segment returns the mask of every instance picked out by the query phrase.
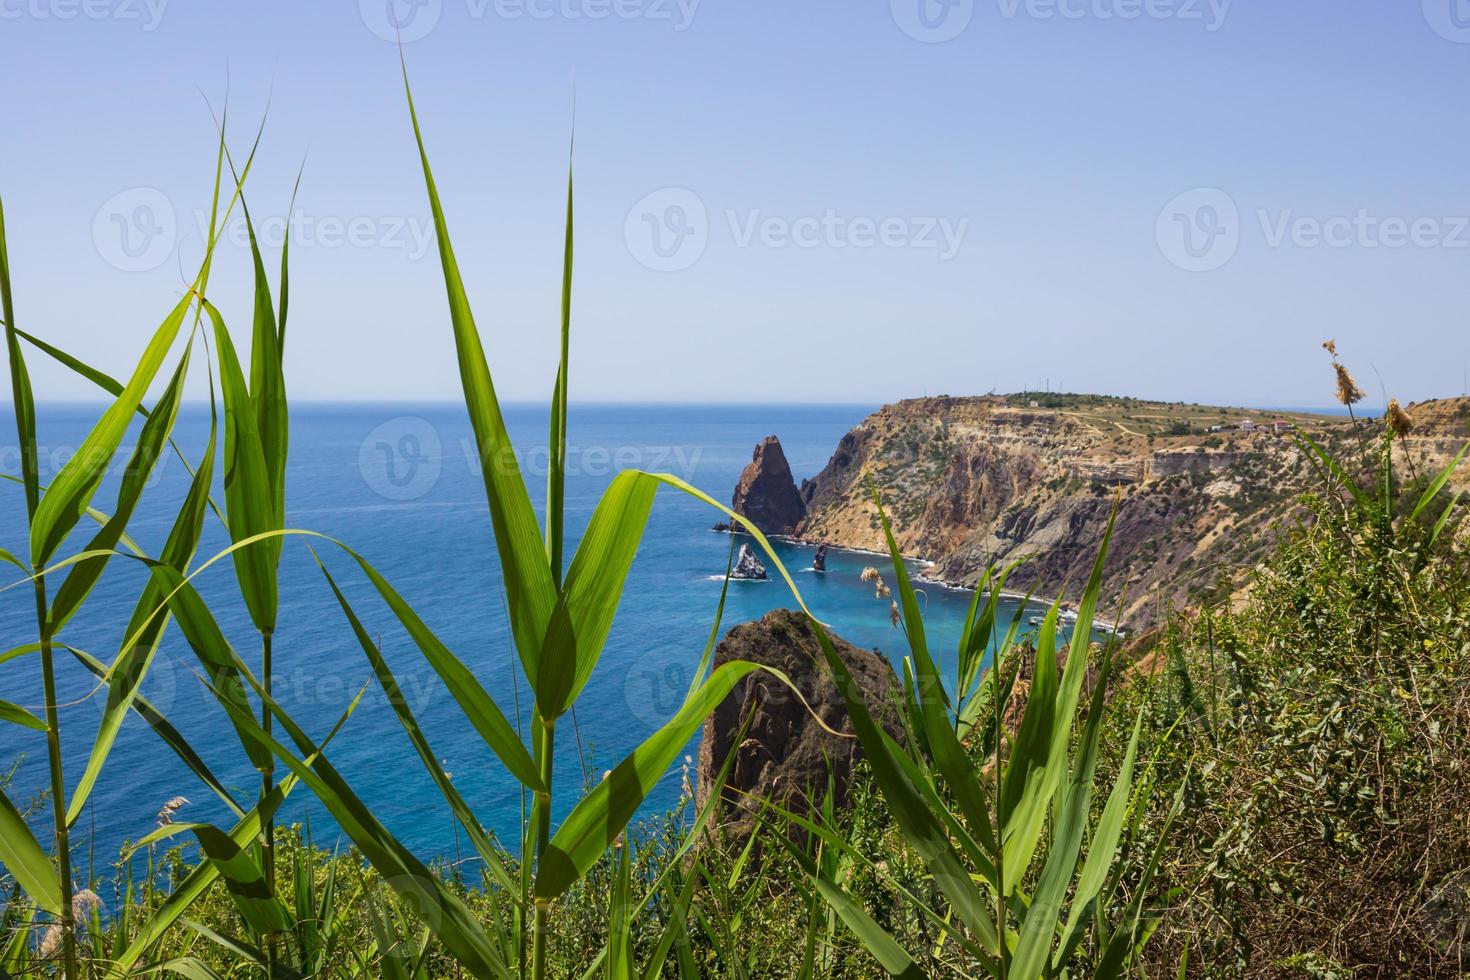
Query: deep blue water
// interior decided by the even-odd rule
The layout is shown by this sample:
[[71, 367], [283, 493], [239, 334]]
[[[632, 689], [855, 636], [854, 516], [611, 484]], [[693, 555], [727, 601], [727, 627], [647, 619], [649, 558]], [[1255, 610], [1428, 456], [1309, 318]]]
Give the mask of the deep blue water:
[[[286, 524], [340, 537], [381, 569], [448, 646], [473, 669], [509, 718], [530, 700], [508, 639], [498, 564], [468, 420], [458, 406], [297, 405], [293, 408]], [[597, 778], [661, 725], [677, 709], [711, 627], [730, 539], [710, 529], [723, 515], [674, 490], [659, 495], [604, 655], [576, 710], [587, 770]], [[868, 406], [580, 405], [570, 415], [568, 535], [577, 537], [614, 472], [630, 467], [673, 472], [725, 501], [759, 438], [778, 433], [798, 480], [818, 473], [843, 434], [871, 410]], [[281, 565], [281, 610], [275, 645], [276, 695], [314, 737], [323, 735], [370, 676], [370, 667], [301, 538], [287, 540]], [[345, 555], [315, 543], [370, 631], [381, 634], [385, 656], [455, 784], [490, 828], [514, 842], [522, 805], [517, 785], [475, 735], [446, 690]], [[447, 853], [453, 845], [450, 816], [386, 702], [374, 686], [327, 754], [390, 829], [423, 856]], [[80, 825], [83, 837], [94, 833], [98, 865], [115, 856], [118, 842], [147, 834], [163, 801], [182, 794], [194, 803], [180, 818], [224, 822], [229, 814], [138, 718], [129, 718]], [[193, 657], [172, 626], [144, 689], [243, 802], [255, 794], [256, 780], [217, 704], [200, 686]], [[871, 556], [833, 552], [826, 576], [810, 573], [811, 549], [783, 543], [779, 548], [812, 609], [849, 641], [902, 658], [904, 638], [889, 623], [889, 608], [858, 577]], [[142, 583], [141, 569], [119, 558], [61, 637], [110, 662]], [[59, 660], [67, 783], [76, 784], [102, 712], [89, 674], [70, 658]], [[173, 520], [189, 476], [176, 458], [167, 459], [128, 530], [145, 550], [156, 554]], [[259, 643], [242, 604], [228, 558], [195, 580], [231, 641], [250, 664], [259, 664]], [[43, 481], [54, 473], [96, 420], [100, 407], [52, 404], [40, 409]], [[47, 782], [44, 740], [20, 728], [0, 724], [0, 768], [22, 758], [11, 792], [23, 800]], [[538, 507], [544, 494], [546, 410], [512, 405], [507, 418]], [[930, 643], [951, 671], [967, 594], [936, 587], [927, 590]], [[732, 583], [723, 629], [792, 602], [783, 583]], [[28, 586], [0, 593], [0, 650], [34, 641], [34, 599]], [[570, 723], [559, 727], [555, 790], [563, 813], [583, 789], [582, 763]], [[0, 666], [0, 697], [41, 710], [37, 660], [29, 657]], [[28, 554], [21, 490], [0, 482], [0, 548]], [[303, 787], [289, 799], [280, 819], [291, 823], [310, 815], [319, 842], [335, 838], [331, 825]], [[190, 459], [198, 459], [207, 431], [207, 410], [186, 408], [177, 435]], [[0, 419], [0, 472], [18, 473], [13, 420], [7, 408]], [[661, 809], [678, 801], [678, 763], [648, 804]], [[229, 542], [212, 518], [199, 554], [213, 554]], [[115, 474], [93, 502], [107, 512], [115, 495]], [[66, 548], [83, 546], [78, 532]]]

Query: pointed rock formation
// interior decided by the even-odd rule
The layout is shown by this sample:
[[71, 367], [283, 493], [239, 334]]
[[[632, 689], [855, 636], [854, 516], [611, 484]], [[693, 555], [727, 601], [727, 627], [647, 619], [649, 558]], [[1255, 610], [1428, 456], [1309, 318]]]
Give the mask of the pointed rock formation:
[[732, 509], [753, 522], [762, 532], [770, 534], [792, 534], [805, 513], [805, 507], [778, 438], [772, 434], [755, 447], [751, 463], [745, 467], [733, 496]]

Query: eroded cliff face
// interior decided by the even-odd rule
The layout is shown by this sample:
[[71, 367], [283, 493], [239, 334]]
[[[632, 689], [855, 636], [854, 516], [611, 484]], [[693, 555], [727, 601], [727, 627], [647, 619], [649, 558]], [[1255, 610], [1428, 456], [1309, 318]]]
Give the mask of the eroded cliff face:
[[[1200, 597], [1224, 600], [1240, 582], [1240, 572], [1260, 560], [1281, 528], [1298, 518], [1297, 495], [1319, 483], [1291, 430], [1274, 426], [1279, 421], [1299, 427], [1338, 452], [1351, 452], [1356, 442], [1346, 419], [1104, 399], [1061, 399], [1058, 408], [1036, 408], [1023, 400], [991, 396], [978, 398], [924, 398], [887, 405], [844, 436], [824, 471], [801, 486], [806, 512], [796, 531], [804, 540], [880, 550], [884, 540], [866, 484], [866, 473], [877, 483], [904, 553], [935, 562], [929, 575], [948, 584], [972, 585], [986, 565], [1026, 558], [1007, 588], [1048, 596], [1080, 593], [1117, 501], [1117, 514], [1105, 569], [1106, 591], [1121, 620], [1134, 629], [1147, 628], [1169, 606]], [[1403, 443], [1420, 468], [1443, 464], [1464, 443], [1470, 398], [1410, 406], [1417, 430]], [[1240, 431], [1245, 421], [1266, 431]]]

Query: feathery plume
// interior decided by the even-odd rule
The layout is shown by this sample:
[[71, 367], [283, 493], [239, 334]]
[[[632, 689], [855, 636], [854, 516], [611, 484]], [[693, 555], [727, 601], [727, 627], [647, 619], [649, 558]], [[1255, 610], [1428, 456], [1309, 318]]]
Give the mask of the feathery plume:
[[1397, 399], [1389, 399], [1386, 418], [1388, 427], [1395, 436], [1406, 436], [1414, 430], [1415, 424], [1412, 418], [1401, 406]]
[[[101, 900], [91, 889], [81, 889], [72, 896], [72, 917], [74, 922], [80, 924], [85, 923], [90, 917], [91, 910], [101, 906]], [[44, 934], [37, 953], [39, 959], [50, 959], [59, 953], [61, 945], [62, 927], [59, 921], [51, 925]]]
[[1346, 368], [1342, 364], [1334, 362], [1333, 366], [1336, 373], [1337, 387], [1336, 396], [1338, 401], [1346, 407], [1360, 402], [1364, 396], [1364, 392], [1359, 387]]
[[899, 606], [895, 600], [891, 604], [890, 614], [892, 626], [897, 627], [900, 622], [900, 615]]
[[1364, 393], [1343, 364], [1338, 361], [1335, 340], [1328, 340], [1321, 345], [1329, 353], [1336, 376], [1336, 382], [1337, 386], [1336, 397], [1339, 403], [1345, 406], [1350, 407], [1363, 399]]
[[861, 574], [861, 581], [866, 582], [881, 581], [881, 575], [879, 571], [876, 567], [869, 566], [864, 568]]
[[167, 801], [159, 811], [156, 818], [158, 827], [163, 827], [171, 825], [175, 822], [175, 815], [182, 807], [190, 805], [190, 801], [182, 796], [175, 796]]

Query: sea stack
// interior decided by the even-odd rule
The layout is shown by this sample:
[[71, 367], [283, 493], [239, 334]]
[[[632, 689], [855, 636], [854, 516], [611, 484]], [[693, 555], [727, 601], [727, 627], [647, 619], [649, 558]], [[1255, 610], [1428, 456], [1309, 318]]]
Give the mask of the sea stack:
[[765, 534], [792, 535], [805, 513], [805, 507], [778, 438], [772, 434], [755, 446], [751, 462], [742, 473], [732, 498], [732, 509], [752, 522]]
[[734, 579], [749, 580], [766, 580], [768, 576], [767, 570], [764, 565], [751, 549], [749, 545], [742, 544], [740, 549], [735, 567], [732, 569], [730, 577]]

